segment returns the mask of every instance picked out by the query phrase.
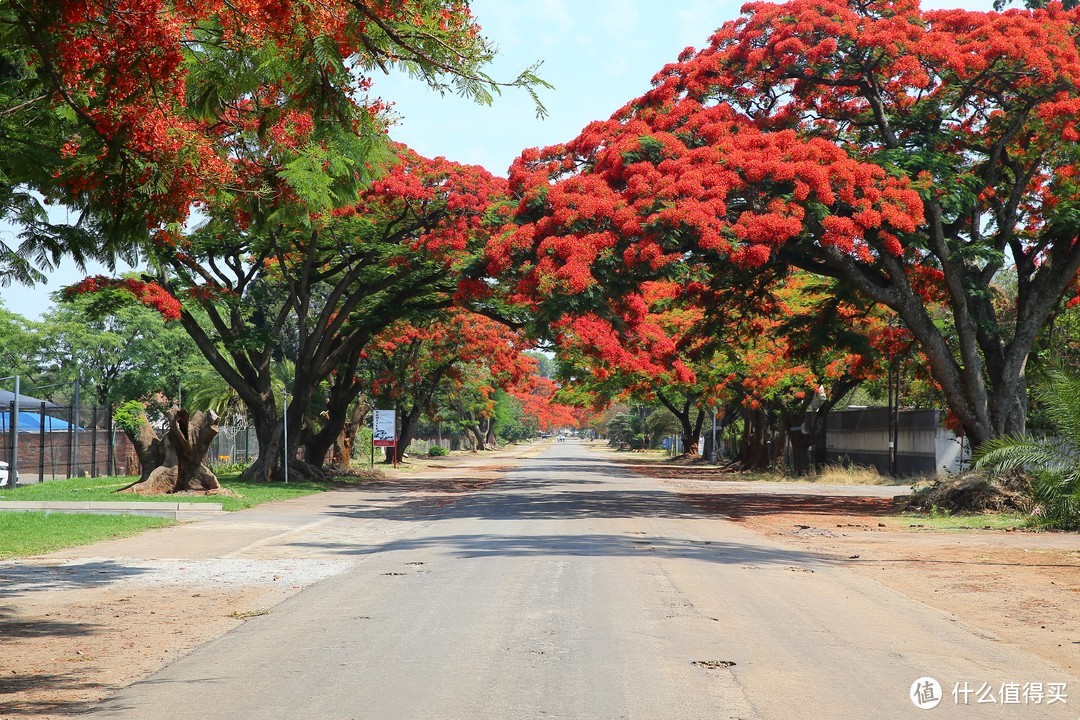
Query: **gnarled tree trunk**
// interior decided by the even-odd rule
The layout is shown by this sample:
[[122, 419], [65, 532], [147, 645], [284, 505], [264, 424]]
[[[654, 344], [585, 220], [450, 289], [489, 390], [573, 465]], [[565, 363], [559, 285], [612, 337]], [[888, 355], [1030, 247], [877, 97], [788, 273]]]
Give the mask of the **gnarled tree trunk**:
[[350, 466], [355, 446], [356, 435], [365, 422], [370, 409], [370, 405], [365, 398], [361, 397], [355, 402], [351, 415], [335, 440], [333, 449], [334, 459], [334, 464], [346, 468]]
[[204, 463], [211, 442], [218, 432], [217, 414], [213, 412], [205, 413], [201, 411], [190, 417], [186, 409], [173, 408], [168, 413], [169, 429], [164, 438], [158, 440], [148, 422], [143, 423], [132, 439], [143, 467], [140, 481], [119, 490], [125, 492], [153, 495], [189, 491], [205, 491], [219, 489], [220, 485], [216, 476]]

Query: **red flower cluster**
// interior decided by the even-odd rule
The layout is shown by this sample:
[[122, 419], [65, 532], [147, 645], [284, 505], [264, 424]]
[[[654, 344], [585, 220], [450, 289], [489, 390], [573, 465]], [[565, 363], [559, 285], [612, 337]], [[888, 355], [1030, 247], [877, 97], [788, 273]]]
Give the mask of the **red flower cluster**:
[[146, 282], [134, 279], [114, 279], [99, 275], [90, 277], [64, 289], [64, 294], [69, 297], [86, 294], [91, 294], [109, 291], [120, 291], [130, 295], [141, 304], [158, 312], [165, 320], [175, 320], [180, 318], [182, 307], [181, 303], [163, 287], [155, 282]]

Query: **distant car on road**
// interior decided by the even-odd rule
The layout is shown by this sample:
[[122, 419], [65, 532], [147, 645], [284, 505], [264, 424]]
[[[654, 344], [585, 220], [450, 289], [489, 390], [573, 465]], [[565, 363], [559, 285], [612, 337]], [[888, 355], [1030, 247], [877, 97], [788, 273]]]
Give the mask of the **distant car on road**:
[[8, 485], [9, 471], [9, 466], [7, 462], [0, 461], [0, 487], [5, 487]]

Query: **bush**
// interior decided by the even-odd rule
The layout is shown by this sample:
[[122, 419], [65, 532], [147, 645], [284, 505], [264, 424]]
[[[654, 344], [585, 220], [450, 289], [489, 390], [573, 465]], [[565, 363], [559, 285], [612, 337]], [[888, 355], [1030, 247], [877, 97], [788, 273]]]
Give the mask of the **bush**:
[[432, 445], [427, 452], [428, 457], [440, 457], [449, 455], [449, 451], [444, 447], [440, 445]]

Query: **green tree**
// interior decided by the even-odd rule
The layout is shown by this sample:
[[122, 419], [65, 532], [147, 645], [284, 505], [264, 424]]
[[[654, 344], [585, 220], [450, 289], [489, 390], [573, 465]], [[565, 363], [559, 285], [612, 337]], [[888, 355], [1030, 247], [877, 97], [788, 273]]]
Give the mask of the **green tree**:
[[28, 378], [30, 383], [34, 383], [40, 370], [38, 363], [40, 336], [39, 324], [7, 309], [0, 299], [0, 338], [4, 338], [0, 346], [0, 377], [18, 375]]
[[186, 374], [206, 365], [194, 344], [179, 323], [166, 321], [156, 312], [132, 301], [112, 306], [107, 312], [100, 303], [101, 299], [89, 296], [75, 296], [57, 304], [46, 314], [41, 323], [41, 360], [49, 382], [63, 384], [56, 392], [69, 399], [76, 378], [80, 379], [85, 397], [102, 406], [160, 395], [169, 400], [176, 400]]

